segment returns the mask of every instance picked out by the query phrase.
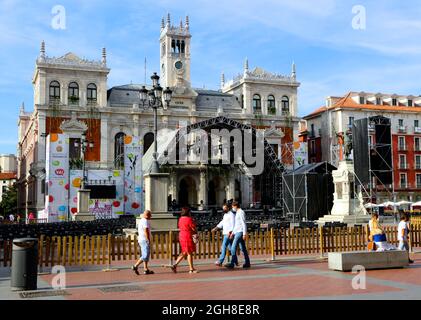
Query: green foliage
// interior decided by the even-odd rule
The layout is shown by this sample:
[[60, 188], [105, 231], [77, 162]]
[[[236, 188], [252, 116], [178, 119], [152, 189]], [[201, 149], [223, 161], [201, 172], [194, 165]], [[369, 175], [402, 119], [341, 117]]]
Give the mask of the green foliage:
[[3, 192], [3, 197], [0, 206], [2, 213], [8, 215], [12, 213], [12, 214], [16, 215], [17, 211], [17, 186], [15, 182], [11, 187], [10, 186], [4, 194]]

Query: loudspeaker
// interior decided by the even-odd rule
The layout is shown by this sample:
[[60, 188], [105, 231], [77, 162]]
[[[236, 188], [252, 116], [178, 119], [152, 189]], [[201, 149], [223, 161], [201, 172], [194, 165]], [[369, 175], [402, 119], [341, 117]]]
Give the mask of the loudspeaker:
[[[373, 176], [377, 178], [377, 183], [387, 185], [393, 183], [392, 162], [391, 129], [390, 119], [382, 116], [375, 116], [368, 118], [355, 120], [352, 127], [354, 169], [359, 181], [357, 183], [366, 184], [371, 183], [370, 178], [370, 167]], [[373, 143], [370, 150], [368, 133], [373, 131]]]
[[370, 167], [369, 151], [368, 140], [369, 142], [368, 133], [368, 118], [363, 118], [365, 119], [354, 120], [352, 127], [353, 158], [354, 162], [354, 169], [355, 173], [358, 179], [357, 183], [366, 184], [370, 182], [369, 165]]

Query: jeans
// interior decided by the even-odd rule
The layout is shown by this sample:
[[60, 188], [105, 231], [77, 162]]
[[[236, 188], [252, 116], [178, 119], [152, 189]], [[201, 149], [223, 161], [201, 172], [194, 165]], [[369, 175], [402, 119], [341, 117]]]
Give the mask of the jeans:
[[222, 240], [221, 254], [219, 258], [219, 262], [222, 264], [224, 262], [226, 254], [227, 249], [231, 251], [232, 240], [231, 239], [230, 240], [228, 235], [224, 235], [223, 242]]
[[243, 234], [244, 233], [240, 232], [235, 234], [233, 242], [231, 246], [231, 256], [232, 254], [231, 266], [235, 266], [238, 262], [237, 251], [238, 244], [240, 247], [240, 249], [244, 255], [245, 262], [244, 265], [249, 266], [250, 264], [249, 256], [247, 250], [245, 242], [243, 238]]
[[141, 257], [142, 261], [147, 262], [149, 261], [150, 255], [150, 243], [147, 241], [140, 241], [139, 243], [141, 250]]
[[409, 243], [406, 241], [404, 241], [400, 240], [399, 243], [399, 250], [404, 250], [409, 251]]

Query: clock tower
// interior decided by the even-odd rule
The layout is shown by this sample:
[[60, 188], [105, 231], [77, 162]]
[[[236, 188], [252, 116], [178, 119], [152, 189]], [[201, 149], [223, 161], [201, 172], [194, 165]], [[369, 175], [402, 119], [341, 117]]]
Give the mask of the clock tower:
[[171, 23], [170, 16], [168, 13], [166, 24], [163, 17], [161, 24], [160, 43], [160, 71], [162, 86], [164, 87], [190, 87], [190, 42], [191, 36], [189, 30], [189, 19], [187, 15], [185, 23], [181, 20], [179, 26], [173, 26]]

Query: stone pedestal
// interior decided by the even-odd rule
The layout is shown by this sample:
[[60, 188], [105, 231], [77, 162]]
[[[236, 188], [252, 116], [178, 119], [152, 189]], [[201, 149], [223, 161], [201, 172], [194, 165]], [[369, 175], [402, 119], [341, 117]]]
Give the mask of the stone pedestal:
[[178, 219], [168, 212], [168, 194], [169, 174], [165, 173], [157, 173], [155, 174], [151, 173], [144, 176], [145, 188], [145, 209], [151, 210], [152, 214], [151, 225], [151, 230], [173, 230], [177, 229], [177, 225]]
[[361, 192], [353, 192], [357, 189], [354, 186], [355, 182], [354, 175], [354, 167], [352, 161], [341, 161], [337, 170], [332, 171], [333, 180], [335, 188], [334, 197], [334, 204], [330, 215], [326, 215], [322, 218], [318, 220], [319, 225], [328, 222], [339, 222], [353, 224], [369, 223], [368, 222], [370, 218], [364, 206]]
[[79, 189], [77, 197], [78, 201], [77, 206], [77, 213], [72, 217], [73, 221], [91, 221], [95, 220], [95, 217], [89, 210], [90, 190], [86, 189]]

